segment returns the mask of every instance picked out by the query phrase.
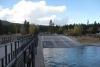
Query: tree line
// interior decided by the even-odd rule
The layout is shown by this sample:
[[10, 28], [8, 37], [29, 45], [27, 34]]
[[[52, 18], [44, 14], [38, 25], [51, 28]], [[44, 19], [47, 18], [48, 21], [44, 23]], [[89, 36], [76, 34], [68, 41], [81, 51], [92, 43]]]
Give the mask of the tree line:
[[62, 34], [69, 35], [82, 35], [91, 34], [95, 34], [100, 32], [100, 23], [97, 23], [95, 20], [94, 23], [90, 24], [89, 25], [89, 21], [87, 21], [87, 24], [67, 24], [62, 26], [56, 25], [54, 25], [54, 21], [53, 23], [51, 19], [48, 26], [41, 25], [29, 24], [31, 23], [26, 20], [22, 23], [24, 24], [15, 23], [7, 22], [9, 21], [0, 20], [0, 35], [5, 34], [18, 34], [16, 33], [26, 34], [40, 32], [49, 33], [53, 34], [52, 33]]
[[[89, 25], [89, 21], [87, 21], [87, 24], [67, 24], [62, 26], [54, 25], [54, 23], [50, 20], [49, 26], [39, 26], [40, 28], [39, 27], [40, 31], [40, 32], [53, 33], [61, 34], [70, 35], [82, 35], [91, 34], [95, 34], [100, 32], [100, 23], [97, 23], [95, 20], [94, 23], [90, 24]], [[53, 25], [52, 26], [52, 24], [53, 24]]]
[[19, 34], [17, 33], [23, 34], [36, 33], [38, 31], [38, 27], [34, 24], [30, 24], [26, 19], [23, 24], [16, 23], [12, 23], [4, 20], [0, 20], [0, 35], [7, 34]]

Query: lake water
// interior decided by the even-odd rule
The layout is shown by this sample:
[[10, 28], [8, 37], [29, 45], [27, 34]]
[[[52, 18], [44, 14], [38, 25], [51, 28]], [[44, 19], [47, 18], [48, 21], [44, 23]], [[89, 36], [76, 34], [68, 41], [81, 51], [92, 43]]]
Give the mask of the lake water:
[[92, 46], [83, 46], [79, 47], [67, 48], [45, 48], [43, 49], [44, 55], [44, 59], [45, 67], [100, 67], [100, 47]]

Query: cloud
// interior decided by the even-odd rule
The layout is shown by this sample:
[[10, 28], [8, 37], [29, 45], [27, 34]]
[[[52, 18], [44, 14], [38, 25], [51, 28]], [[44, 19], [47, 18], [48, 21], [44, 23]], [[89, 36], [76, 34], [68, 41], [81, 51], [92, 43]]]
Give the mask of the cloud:
[[37, 20], [41, 21], [52, 20], [50, 19], [55, 20], [56, 19], [56, 15], [52, 15], [52, 16], [40, 18]]
[[1, 6], [0, 8], [0, 19], [6, 18], [7, 14], [8, 16], [10, 12], [8, 8], [4, 9], [3, 10]]
[[[25, 19], [28, 20], [33, 23], [39, 24], [45, 24], [47, 20], [54, 19], [52, 20], [56, 20], [57, 19], [57, 15], [60, 14], [64, 13], [65, 9], [66, 11], [66, 6], [63, 5], [59, 6], [52, 6], [46, 5], [48, 4], [44, 1], [35, 2], [23, 0], [20, 1], [16, 4], [12, 6], [14, 7], [8, 8], [4, 8], [0, 7], [0, 19], [4, 19], [12, 22], [19, 23], [23, 23], [23, 22]], [[44, 21], [41, 23], [40, 22], [40, 21]]]
[[48, 12], [52, 12], [56, 13], [57, 12], [61, 12], [61, 13], [65, 11], [66, 7], [64, 6], [54, 6], [56, 7], [52, 6], [47, 6], [47, 8]]

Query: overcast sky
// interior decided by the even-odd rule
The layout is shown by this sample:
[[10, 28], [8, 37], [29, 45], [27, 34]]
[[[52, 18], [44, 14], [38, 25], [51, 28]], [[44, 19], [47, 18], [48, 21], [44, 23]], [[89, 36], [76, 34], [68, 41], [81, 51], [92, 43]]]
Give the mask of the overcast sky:
[[0, 19], [10, 21], [16, 23], [23, 23], [25, 19], [32, 23], [38, 24], [47, 25], [49, 24], [49, 20], [52, 19], [55, 24], [62, 25], [66, 24], [79, 23], [87, 23], [87, 20], [90, 20], [90, 23], [92, 23], [96, 20], [98, 22], [100, 22], [100, 0], [0, 0]]

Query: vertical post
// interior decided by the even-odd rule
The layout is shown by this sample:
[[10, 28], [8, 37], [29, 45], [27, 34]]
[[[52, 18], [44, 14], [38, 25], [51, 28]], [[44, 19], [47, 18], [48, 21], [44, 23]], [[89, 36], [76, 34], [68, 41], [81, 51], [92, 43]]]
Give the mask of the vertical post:
[[5, 43], [5, 37], [3, 37], [3, 43]]
[[5, 42], [5, 38], [3, 36], [3, 44]]
[[1, 67], [4, 67], [4, 59], [2, 57], [1, 62]]
[[8, 54], [8, 63], [9, 63], [11, 59], [10, 54]]
[[[14, 57], [16, 60], [17, 55], [16, 49], [17, 51], [17, 45], [15, 41], [14, 45], [15, 43], [14, 48], [15, 46], [15, 52], [14, 50], [15, 55]], [[15, 65], [17, 66], [15, 67], [19, 67], [15, 64], [18, 62], [16, 61], [15, 61], [14, 65]]]
[[17, 45], [15, 41], [15, 58], [16, 56], [16, 50], [17, 48], [16, 47]]
[[32, 67], [35, 67], [35, 55], [33, 51], [34, 49], [34, 45], [35, 44], [31, 43], [31, 50], [30, 48], [31, 52], [32, 63]]
[[24, 51], [24, 66], [26, 62], [26, 51]]
[[7, 45], [5, 45], [5, 65], [7, 65]]
[[6, 42], [8, 42], [8, 37], [7, 35]]
[[29, 54], [31, 54], [31, 49], [30, 51], [31, 47], [29, 44]]
[[11, 59], [12, 61], [13, 52], [12, 48], [13, 49], [12, 47], [12, 42], [11, 45]]
[[19, 47], [19, 40], [18, 42], [18, 49]]
[[12, 39], [10, 34], [10, 42], [12, 41], [11, 38]]
[[18, 46], [18, 54], [20, 50], [19, 44], [19, 41], [17, 42]]

